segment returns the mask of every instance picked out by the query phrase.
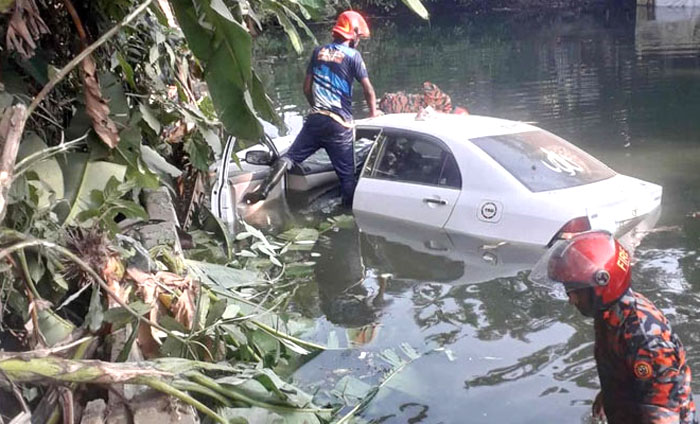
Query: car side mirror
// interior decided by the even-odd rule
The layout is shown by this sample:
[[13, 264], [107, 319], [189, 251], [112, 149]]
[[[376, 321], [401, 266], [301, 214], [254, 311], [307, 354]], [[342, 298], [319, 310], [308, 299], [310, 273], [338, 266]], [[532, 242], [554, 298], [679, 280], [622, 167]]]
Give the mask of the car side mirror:
[[245, 162], [255, 165], [271, 165], [273, 161], [273, 158], [270, 152], [261, 150], [253, 150], [246, 152], [245, 158]]

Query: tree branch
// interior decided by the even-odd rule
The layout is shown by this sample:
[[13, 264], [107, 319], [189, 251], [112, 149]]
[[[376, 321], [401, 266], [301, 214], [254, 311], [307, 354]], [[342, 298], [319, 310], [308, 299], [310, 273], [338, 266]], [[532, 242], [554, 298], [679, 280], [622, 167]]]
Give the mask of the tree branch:
[[[85, 49], [59, 71], [42, 89], [32, 101], [27, 110], [27, 118], [54, 87], [59, 82], [67, 75], [90, 54], [107, 41], [123, 27], [133, 20], [149, 6], [153, 0], [146, 0], [135, 9], [120, 22], [100, 37], [100, 38]], [[21, 126], [23, 130], [24, 125]]]

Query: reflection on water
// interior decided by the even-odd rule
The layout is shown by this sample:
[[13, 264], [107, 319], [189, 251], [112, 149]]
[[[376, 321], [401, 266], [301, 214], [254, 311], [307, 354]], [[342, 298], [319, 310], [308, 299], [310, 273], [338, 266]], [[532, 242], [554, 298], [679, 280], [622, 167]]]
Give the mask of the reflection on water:
[[685, 56], [694, 57], [700, 52], [700, 8], [684, 7], [670, 7], [644, 8], [640, 7], [637, 11], [635, 31], [635, 47], [638, 55], [660, 55], [681, 57]]
[[[643, 8], [634, 13], [617, 12], [577, 15], [568, 12], [534, 15], [465, 15], [433, 20], [430, 25], [390, 20], [372, 20], [373, 39], [361, 46], [377, 93], [400, 90], [413, 91], [428, 79], [452, 95], [453, 104], [466, 106], [473, 113], [530, 121], [569, 139], [620, 172], [664, 185], [661, 221], [638, 248], [632, 283], [666, 313], [686, 345], [690, 366], [696, 371], [695, 392], [700, 386], [700, 219], [689, 214], [700, 209], [700, 142], [700, 56], [696, 9], [654, 10]], [[308, 337], [324, 343], [331, 341], [352, 350], [324, 352], [303, 366], [294, 377], [326, 391], [345, 372], [375, 382], [380, 368], [371, 354], [407, 342], [425, 355], [406, 369], [376, 396], [363, 416], [373, 422], [396, 423], [511, 423], [584, 423], [598, 386], [592, 349], [593, 324], [564, 302], [552, 298], [547, 290], [532, 285], [525, 276], [539, 252], [508, 245], [493, 248], [480, 241], [444, 233], [369, 221], [357, 216], [358, 227], [324, 234], [315, 248], [314, 280], [298, 290], [296, 309], [317, 322]], [[268, 81], [291, 126], [298, 126], [306, 104], [300, 89], [306, 57], [282, 58], [269, 63]]]

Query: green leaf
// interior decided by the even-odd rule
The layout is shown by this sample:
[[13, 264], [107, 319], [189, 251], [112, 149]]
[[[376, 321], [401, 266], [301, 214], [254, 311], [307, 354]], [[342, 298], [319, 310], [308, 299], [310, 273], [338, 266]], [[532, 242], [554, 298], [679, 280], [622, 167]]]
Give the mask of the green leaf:
[[407, 6], [415, 13], [425, 20], [429, 20], [429, 13], [425, 8], [420, 0], [401, 0]]
[[161, 354], [168, 357], [173, 357], [178, 358], [184, 356], [187, 351], [186, 345], [178, 340], [171, 336], [168, 336], [163, 344], [161, 345], [160, 350]]
[[156, 134], [160, 134], [161, 128], [160, 122], [150, 107], [143, 103], [139, 103], [139, 109], [142, 115], [144, 120], [149, 126]]
[[142, 206], [132, 201], [127, 200], [123, 199], [118, 199], [110, 202], [110, 207], [113, 211], [112, 217], [119, 213], [123, 214], [127, 218], [134, 219], [136, 218], [145, 220], [149, 218], [148, 214]]
[[190, 260], [185, 260], [185, 264], [189, 270], [200, 280], [202, 284], [211, 288], [217, 288], [230, 289], [240, 287], [248, 287], [258, 285], [264, 282], [258, 273], [247, 270], [233, 268], [215, 264]]
[[[114, 327], [118, 328], [130, 322], [135, 318], [125, 307], [115, 307], [107, 310], [104, 314], [104, 321], [112, 323]], [[136, 301], [127, 305], [139, 315], [142, 316], [151, 310], [152, 306], [144, 303], [140, 301]]]
[[65, 279], [63, 275], [64, 269], [63, 265], [60, 261], [56, 259], [51, 256], [47, 257], [47, 268], [51, 275], [53, 282], [63, 290], [68, 291], [69, 287], [68, 283]]
[[332, 394], [347, 401], [350, 401], [350, 404], [355, 404], [365, 398], [374, 387], [354, 377], [348, 375], [340, 379], [336, 384]]
[[118, 127], [126, 127], [129, 121], [129, 115], [130, 109], [123, 89], [121, 80], [112, 73], [110, 72], [102, 72], [100, 75], [100, 85], [103, 96], [109, 102], [110, 116], [118, 125]]
[[[307, 35], [314, 43], [314, 44], [318, 44], [314, 34], [301, 18], [300, 18], [290, 9], [286, 6], [282, 5], [284, 12], [296, 22], [298, 26], [304, 30]], [[310, 15], [304, 6], [299, 5], [300, 10], [306, 19], [310, 19]]]
[[304, 278], [313, 275], [314, 271], [315, 262], [296, 262], [287, 264], [285, 270], [285, 276], [292, 278]]
[[251, 97], [255, 108], [262, 118], [268, 122], [272, 123], [283, 131], [286, 131], [286, 126], [281, 118], [274, 109], [271, 99], [267, 95], [264, 90], [263, 84], [258, 75], [254, 71], [251, 88]]
[[95, 284], [93, 286], [89, 309], [85, 321], [88, 330], [94, 333], [98, 331], [102, 325], [104, 317], [104, 313], [102, 304], [101, 299], [101, 294], [99, 286]]
[[280, 24], [287, 35], [293, 47], [297, 54], [301, 54], [303, 51], [303, 47], [301, 39], [295, 27], [286, 14], [285, 10], [281, 7], [275, 2], [269, 1], [264, 2], [268, 7], [276, 12], [275, 14]]
[[293, 228], [278, 235], [277, 237], [283, 240], [291, 242], [296, 242], [302, 244], [310, 244], [312, 245], [318, 240], [319, 234], [318, 230], [311, 228]]
[[352, 215], [344, 215], [340, 215], [333, 217], [327, 219], [333, 226], [344, 229], [353, 228], [354, 224], [354, 218]]
[[263, 384], [267, 389], [274, 392], [280, 399], [293, 406], [301, 407], [305, 407], [311, 404], [312, 396], [289, 384], [282, 380], [275, 372], [268, 368], [265, 368], [260, 370], [258, 375], [256, 376], [256, 380]]
[[[234, 57], [245, 85], [250, 82], [252, 70], [252, 38], [248, 32], [247, 28], [234, 18], [227, 7], [222, 0], [211, 0], [211, 10], [217, 13], [207, 13], [211, 23], [213, 23], [218, 37], [221, 44], [216, 46], [215, 49], [225, 49], [228, 54]], [[205, 8], [205, 13], [210, 11]]]
[[326, 3], [322, 0], [297, 0], [300, 4], [317, 12], [324, 8]]
[[121, 68], [124, 76], [129, 85], [132, 89], [136, 90], [136, 86], [134, 78], [134, 72], [131, 66], [126, 60], [121, 52], [117, 52], [116, 57]]
[[73, 324], [63, 319], [50, 309], [38, 308], [37, 314], [38, 318], [38, 326], [46, 341], [49, 347], [65, 340], [69, 337], [75, 328]]
[[222, 318], [227, 309], [227, 304], [226, 300], [221, 300], [214, 302], [210, 305], [209, 310], [206, 316], [205, 327], [209, 327]]
[[[151, 171], [144, 163], [141, 157], [141, 130], [138, 125], [132, 125], [120, 132], [120, 142], [115, 149], [119, 156], [115, 160], [128, 166], [126, 175], [126, 179], [135, 181], [140, 188], [150, 188], [154, 189], [158, 187], [159, 181], [158, 175]], [[133, 116], [137, 116], [140, 120], [140, 114], [134, 112]], [[119, 161], [120, 157], [124, 161]]]
[[220, 138], [215, 132], [210, 129], [200, 127], [199, 130], [202, 136], [213, 152], [216, 158], [220, 157], [222, 153], [222, 143]]
[[226, 320], [232, 319], [237, 317], [240, 311], [240, 306], [239, 306], [235, 304], [230, 304], [232, 305], [227, 305], [221, 317], [221, 319]]
[[[66, 186], [66, 196], [69, 200], [71, 207], [65, 222], [71, 225], [80, 212], [98, 207], [92, 200], [90, 195], [93, 190], [104, 191], [108, 181], [113, 177], [120, 181], [123, 181], [126, 173], [126, 166], [108, 162], [100, 161], [90, 162], [86, 160], [82, 162], [81, 154], [71, 154], [66, 157], [75, 158], [75, 161], [67, 160], [74, 166], [64, 167], [64, 175], [67, 179], [67, 183], [73, 184], [70, 188]], [[70, 199], [68, 196], [69, 193], [74, 194]]]
[[212, 101], [210, 95], [205, 95], [201, 100], [198, 105], [202, 113], [207, 119], [212, 120], [216, 119], [216, 112]]
[[204, 2], [197, 2], [197, 9], [191, 0], [171, 0], [171, 4], [190, 48], [205, 70], [205, 77], [214, 106], [222, 123], [230, 134], [248, 141], [254, 141], [263, 135], [263, 129], [255, 114], [246, 101], [246, 97], [252, 77], [252, 39], [246, 28], [232, 17], [221, 0], [212, 1], [211, 6]]
[[188, 154], [190, 161], [194, 167], [202, 171], [208, 171], [209, 163], [209, 151], [208, 147], [204, 144], [199, 143], [192, 139], [191, 139], [184, 143], [185, 150]]
[[150, 147], [142, 144], [140, 147], [142, 159], [151, 171], [164, 174], [167, 174], [174, 178], [179, 177], [182, 173], [182, 171], [166, 161], [162, 156]]
[[[29, 169], [35, 172], [39, 179], [44, 184], [40, 185], [34, 184], [38, 191], [39, 199], [37, 207], [41, 209], [49, 205], [50, 201], [51, 195], [58, 199], [64, 198], [64, 179], [63, 172], [56, 158], [52, 157], [33, 164]], [[31, 131], [25, 135], [18, 150], [17, 162], [32, 154], [33, 154], [49, 148], [40, 137]]]
[[260, 423], [269, 424], [287, 424], [284, 418], [278, 414], [262, 407], [257, 407], [240, 408], [222, 408], [218, 410], [219, 414], [226, 419], [229, 424], [256, 424]]

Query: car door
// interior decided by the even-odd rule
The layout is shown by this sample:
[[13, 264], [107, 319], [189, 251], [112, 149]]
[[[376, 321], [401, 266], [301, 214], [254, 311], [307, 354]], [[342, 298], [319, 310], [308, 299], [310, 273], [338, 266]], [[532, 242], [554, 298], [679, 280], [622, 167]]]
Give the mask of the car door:
[[453, 155], [445, 143], [434, 137], [409, 131], [393, 130], [385, 130], [379, 138], [365, 164], [354, 197], [353, 210], [360, 212], [371, 213], [440, 228], [445, 225], [459, 197], [461, 188], [461, 175]]

